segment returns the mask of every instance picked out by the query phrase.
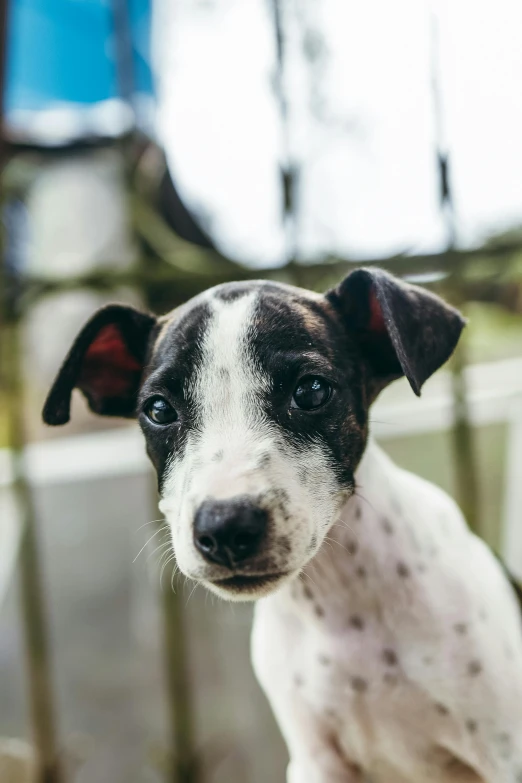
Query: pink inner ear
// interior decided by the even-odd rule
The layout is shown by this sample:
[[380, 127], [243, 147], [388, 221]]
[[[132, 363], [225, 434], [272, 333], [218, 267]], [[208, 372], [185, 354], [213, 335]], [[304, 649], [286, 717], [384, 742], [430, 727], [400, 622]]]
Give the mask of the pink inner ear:
[[370, 318], [368, 328], [370, 331], [380, 333], [386, 332], [386, 328], [381, 307], [377, 299], [375, 292], [372, 287], [370, 294], [370, 299], [369, 303], [370, 309]]
[[78, 384], [79, 387], [84, 389], [92, 396], [99, 398], [126, 396], [136, 384], [136, 377], [142, 370], [141, 364], [132, 356], [118, 328], [113, 323], [102, 328], [86, 352]]

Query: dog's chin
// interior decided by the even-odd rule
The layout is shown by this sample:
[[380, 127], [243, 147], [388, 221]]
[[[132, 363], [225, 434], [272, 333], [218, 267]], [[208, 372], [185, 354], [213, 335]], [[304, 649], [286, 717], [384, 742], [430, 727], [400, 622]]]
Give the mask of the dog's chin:
[[294, 576], [294, 572], [283, 572], [250, 576], [248, 575], [236, 575], [223, 579], [208, 581], [203, 581], [205, 587], [222, 598], [229, 601], [253, 601], [268, 595], [279, 589], [283, 584]]

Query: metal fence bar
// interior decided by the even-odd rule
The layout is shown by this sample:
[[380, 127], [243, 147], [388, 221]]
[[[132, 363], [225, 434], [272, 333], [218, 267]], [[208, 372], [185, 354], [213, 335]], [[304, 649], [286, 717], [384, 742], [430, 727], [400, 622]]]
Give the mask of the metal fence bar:
[[[6, 241], [5, 233], [0, 219], [0, 372], [7, 429], [7, 443], [11, 457], [13, 482], [12, 489], [21, 529], [19, 562], [21, 612], [25, 641], [30, 707], [36, 759], [36, 783], [64, 783], [59, 760], [51, 679], [46, 617], [34, 507], [26, 474], [24, 458], [23, 378], [20, 348], [20, 322], [15, 301], [14, 280], [7, 266], [5, 253]], [[1, 180], [6, 159], [3, 128], [3, 105], [6, 65], [8, 4], [7, 0], [0, 0], [0, 217], [6, 202]]]

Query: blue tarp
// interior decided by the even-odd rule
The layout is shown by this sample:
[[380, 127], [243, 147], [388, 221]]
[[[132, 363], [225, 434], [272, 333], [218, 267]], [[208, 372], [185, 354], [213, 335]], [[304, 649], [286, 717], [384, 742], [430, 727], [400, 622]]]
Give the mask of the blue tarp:
[[[31, 135], [36, 127], [36, 136], [43, 123], [36, 122], [35, 113], [54, 111], [78, 113], [85, 117], [89, 110], [120, 97], [116, 55], [115, 26], [112, 0], [11, 0], [9, 8], [7, 77], [5, 102], [8, 125], [17, 132]], [[133, 84], [138, 106], [146, 104], [143, 98], [152, 96], [152, 81], [150, 63], [150, 32], [151, 0], [128, 0], [128, 15], [131, 29], [133, 60]], [[68, 123], [80, 133], [82, 122]]]

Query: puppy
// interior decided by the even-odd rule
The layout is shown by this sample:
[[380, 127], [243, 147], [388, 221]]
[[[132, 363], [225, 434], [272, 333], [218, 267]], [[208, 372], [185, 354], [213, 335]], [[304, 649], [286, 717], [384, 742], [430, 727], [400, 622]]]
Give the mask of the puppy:
[[78, 336], [55, 381], [44, 408], [44, 421], [54, 425], [68, 422], [72, 389], [80, 388], [92, 410], [101, 415], [137, 417], [158, 476], [161, 510], [167, 518], [180, 571], [225, 599], [257, 600], [252, 645], [254, 669], [271, 703], [291, 754], [287, 783], [522, 783], [522, 620], [514, 592], [489, 549], [469, 531], [455, 503], [437, 487], [396, 467], [368, 436], [368, 408], [384, 386], [405, 374], [415, 394], [454, 350], [464, 324], [460, 314], [437, 297], [378, 270], [359, 269], [324, 296], [281, 284], [260, 281], [217, 286], [161, 318], [115, 304], [98, 311]]

